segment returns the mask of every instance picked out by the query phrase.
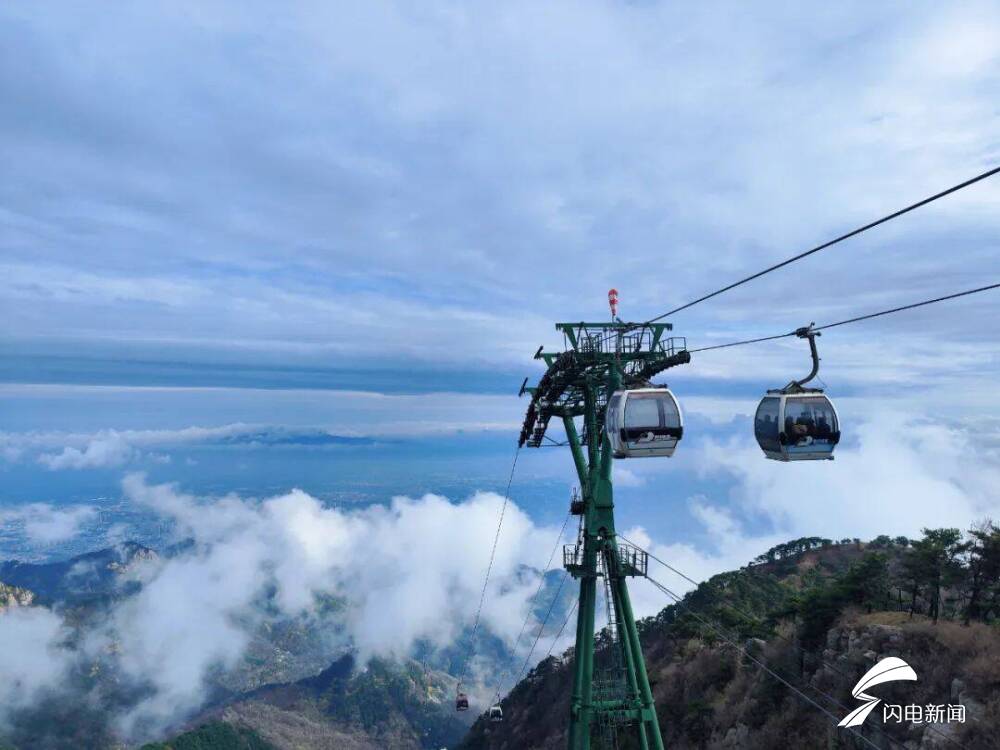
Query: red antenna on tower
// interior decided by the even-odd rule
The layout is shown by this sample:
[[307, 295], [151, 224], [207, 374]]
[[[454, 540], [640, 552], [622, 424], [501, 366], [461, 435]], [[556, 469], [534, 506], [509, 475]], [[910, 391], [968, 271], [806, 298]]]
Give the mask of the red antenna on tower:
[[612, 322], [617, 318], [618, 300], [618, 293], [617, 289], [613, 288], [608, 291], [608, 302], [610, 307]]

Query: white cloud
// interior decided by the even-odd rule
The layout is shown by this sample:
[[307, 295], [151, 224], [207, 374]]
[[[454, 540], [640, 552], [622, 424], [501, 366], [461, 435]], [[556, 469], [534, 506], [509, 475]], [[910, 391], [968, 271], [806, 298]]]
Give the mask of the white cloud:
[[[658, 544], [646, 529], [634, 526], [623, 534], [697, 582], [718, 573], [738, 568], [773, 545], [802, 536], [870, 539], [881, 534], [919, 537], [922, 528], [955, 527], [964, 530], [983, 517], [1000, 518], [1000, 455], [991, 448], [998, 436], [995, 424], [962, 429], [915, 418], [897, 412], [869, 412], [869, 420], [851, 425], [852, 442], [839, 445], [834, 462], [781, 463], [764, 459], [757, 445], [746, 435], [723, 441], [703, 440], [692, 445], [701, 474], [717, 480], [720, 473], [728, 474], [735, 482], [723, 497], [692, 496], [687, 502], [688, 511], [700, 525], [703, 542]], [[637, 615], [652, 615], [666, 604], [662, 594], [645, 582], [637, 581], [633, 588]], [[680, 595], [694, 587], [690, 582], [650, 560], [650, 574]]]
[[[107, 468], [114, 468], [142, 459], [160, 463], [170, 463], [169, 455], [145, 452], [154, 447], [168, 447], [211, 442], [253, 433], [262, 430], [263, 426], [234, 423], [215, 427], [194, 426], [172, 430], [126, 430], [104, 429], [88, 433], [53, 431], [0, 432], [0, 446], [4, 459], [12, 463], [31, 457], [38, 463], [51, 470]], [[14, 387], [14, 391], [30, 397], [30, 393], [37, 393], [37, 389], [30, 389], [27, 393]], [[43, 387], [42, 392], [51, 393], [60, 387]], [[97, 386], [95, 393], [105, 390]]]
[[37, 461], [51, 470], [101, 468], [115, 467], [127, 463], [135, 457], [135, 449], [119, 434], [112, 430], [100, 433], [87, 443], [82, 449], [70, 446], [64, 447], [62, 451], [56, 454], [42, 453]]
[[[371, 655], [402, 656], [409, 654], [418, 640], [438, 648], [449, 647], [474, 618], [502, 499], [493, 493], [478, 493], [460, 505], [434, 495], [395, 498], [389, 507], [377, 506], [351, 513], [323, 507], [318, 500], [298, 490], [257, 502], [232, 495], [216, 498], [197, 498], [169, 485], [151, 485], [134, 473], [123, 481], [127, 497], [174, 521], [179, 536], [194, 538], [195, 546], [177, 557], [161, 560], [145, 569], [143, 591], [116, 608], [111, 623], [123, 670], [132, 677], [151, 680], [156, 692], [123, 720], [126, 731], [136, 726], [163, 726], [197, 707], [204, 699], [208, 672], [215, 667], [232, 667], [239, 661], [255, 624], [265, 617], [262, 599], [266, 591], [273, 591], [273, 605], [284, 615], [316, 614], [316, 595], [343, 597], [348, 603], [341, 625], [364, 661]], [[538, 579], [525, 573], [521, 566], [552, 546], [554, 531], [538, 528], [512, 501], [507, 507], [483, 616], [483, 627], [512, 644], [522, 623]]]
[[89, 505], [55, 506], [45, 503], [33, 503], [17, 507], [0, 510], [0, 523], [20, 523], [23, 527], [24, 534], [31, 542], [42, 545], [51, 545], [65, 542], [75, 537], [84, 525], [95, 517], [97, 513], [96, 509]]
[[[148, 412], [163, 420], [172, 420], [177, 413], [217, 417], [221, 423], [210, 426], [195, 425], [176, 429], [104, 429], [88, 432], [53, 430], [0, 433], [0, 460], [12, 463], [32, 461], [52, 470], [108, 468], [145, 462], [168, 463], [171, 449], [236, 441], [266, 445], [270, 440], [292, 442], [299, 438], [312, 439], [323, 435], [348, 437], [393, 438], [504, 430], [510, 433], [521, 424], [523, 405], [516, 396], [466, 393], [394, 394], [337, 390], [260, 390], [244, 388], [162, 388], [0, 384], [0, 395], [49, 409], [51, 397], [79, 403], [86, 409], [90, 398], [99, 398], [113, 413], [127, 413], [140, 400]], [[263, 420], [272, 419], [278, 413], [288, 422], [276, 425]], [[254, 422], [224, 421], [245, 418]]]
[[982, 516], [1000, 514], [1000, 467], [988, 457], [975, 433], [915, 419], [899, 412], [872, 412], [864, 422], [854, 424], [850, 432], [859, 442], [839, 445], [834, 462], [803, 462], [786, 464], [763, 460], [756, 445], [745, 439], [726, 442], [705, 441], [701, 446], [700, 464], [704, 473], [727, 472], [738, 481], [730, 499], [741, 511], [765, 518], [786, 535], [821, 532], [827, 536], [871, 537], [882, 533], [916, 535], [922, 527], [957, 526], [963, 528]]
[[[258, 500], [231, 495], [209, 498], [190, 495], [171, 485], [148, 483], [141, 474], [130, 474], [122, 484], [128, 499], [171, 521], [179, 537], [191, 537], [196, 544], [176, 557], [147, 562], [137, 574], [145, 584], [140, 593], [116, 606], [106, 631], [90, 636], [89, 648], [99, 648], [112, 639], [124, 675], [151, 682], [154, 691], [121, 720], [126, 732], [165, 726], [189, 715], [204, 701], [211, 671], [237, 666], [257, 624], [275, 614], [318, 617], [317, 596], [342, 598], [347, 606], [337, 616], [337, 626], [362, 656], [406, 656], [419, 640], [438, 648], [450, 645], [473, 621], [502, 498], [492, 493], [478, 493], [460, 504], [435, 495], [395, 498], [390, 505], [348, 512], [326, 507], [300, 490]], [[869, 422], [852, 426], [852, 438], [838, 448], [836, 461], [798, 465], [766, 461], [746, 437], [722, 443], [706, 439], [689, 447], [705, 474], [729, 473], [735, 481], [724, 496], [698, 495], [687, 498], [686, 509], [700, 528], [699, 541], [662, 543], [645, 527], [628, 528], [624, 535], [696, 581], [742, 566], [765, 549], [795, 536], [870, 537], [883, 533], [916, 536], [923, 526], [966, 526], [984, 515], [1000, 516], [1000, 468], [991, 443], [959, 429], [873, 412]], [[512, 646], [538, 581], [521, 564], [541, 564], [553, 544], [555, 530], [537, 527], [513, 501], [508, 507], [483, 613], [483, 626]], [[670, 602], [646, 581], [630, 581], [634, 609], [638, 617], [654, 614]], [[477, 657], [470, 665], [484, 699], [497, 678], [497, 667]], [[694, 584], [650, 561], [652, 575], [680, 595]], [[36, 508], [32, 512], [42, 520], [51, 510]], [[648, 485], [659, 475], [640, 473]], [[570, 641], [572, 628], [557, 649]]]
[[638, 487], [645, 484], [645, 478], [637, 472], [617, 464], [613, 468], [614, 474], [613, 481], [617, 486], [626, 487]]
[[70, 656], [62, 641], [66, 636], [61, 618], [47, 609], [38, 607], [14, 607], [7, 610], [0, 610], [0, 714], [31, 704], [36, 698], [39, 690], [50, 687], [59, 687], [69, 663]]

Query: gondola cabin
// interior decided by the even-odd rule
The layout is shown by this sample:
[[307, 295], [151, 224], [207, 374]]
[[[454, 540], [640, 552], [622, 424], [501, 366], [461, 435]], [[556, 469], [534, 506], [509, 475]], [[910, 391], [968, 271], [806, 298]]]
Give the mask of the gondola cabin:
[[758, 406], [754, 422], [755, 437], [767, 458], [782, 461], [819, 460], [832, 460], [835, 447], [840, 439], [840, 427], [837, 413], [832, 401], [819, 389], [780, 389], [768, 391]]
[[605, 429], [615, 458], [662, 457], [672, 456], [683, 433], [683, 418], [678, 402], [670, 390], [665, 387], [651, 387], [616, 391], [609, 398], [605, 422]]
[[468, 695], [463, 692], [458, 692], [456, 698], [456, 711], [467, 711], [469, 707]]
[[488, 716], [491, 722], [499, 722], [503, 721], [503, 712], [501, 706], [498, 704], [490, 707]]

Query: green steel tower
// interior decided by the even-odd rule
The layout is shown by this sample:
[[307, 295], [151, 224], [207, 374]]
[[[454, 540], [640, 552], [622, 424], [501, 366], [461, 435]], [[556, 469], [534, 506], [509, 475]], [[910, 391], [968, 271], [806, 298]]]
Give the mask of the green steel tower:
[[[614, 323], [560, 323], [555, 326], [564, 336], [564, 351], [554, 354], [537, 351], [534, 358], [543, 360], [548, 368], [535, 387], [522, 386], [521, 392], [531, 396], [518, 444], [532, 448], [559, 443], [545, 434], [551, 417], [561, 418], [579, 477], [580, 497], [574, 500], [570, 511], [581, 519], [577, 544], [564, 546], [564, 567], [580, 582], [568, 749], [589, 750], [593, 734], [601, 735], [603, 747], [614, 747], [619, 731], [636, 732], [643, 750], [664, 748], [626, 582], [629, 577], [646, 575], [648, 562], [646, 553], [616, 539], [612, 478], [612, 448], [603, 427], [609, 397], [618, 390], [648, 386], [651, 378], [663, 370], [691, 361], [683, 339], [663, 335], [673, 327], [667, 323]], [[609, 628], [595, 650], [595, 622], [599, 580], [603, 588]]]

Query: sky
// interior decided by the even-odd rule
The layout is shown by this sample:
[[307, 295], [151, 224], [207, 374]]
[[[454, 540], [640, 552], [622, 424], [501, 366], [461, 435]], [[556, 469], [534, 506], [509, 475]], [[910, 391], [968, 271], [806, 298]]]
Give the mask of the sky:
[[[66, 3], [4, 5], [0, 15], [0, 510], [3, 550], [58, 556], [103, 522], [108, 500], [177, 521], [199, 502], [218, 509], [219, 524], [201, 531], [203, 574], [240, 548], [270, 571], [295, 544], [261, 552], [258, 528], [270, 509], [301, 510], [324, 522], [385, 531], [386, 545], [406, 543], [411, 506], [440, 521], [445, 539], [471, 528], [468, 582], [441, 563], [427, 569], [435, 592], [473, 591], [488, 537], [526, 402], [515, 397], [523, 377], [540, 375], [536, 347], [558, 350], [557, 320], [606, 319], [606, 290], [617, 287], [624, 320], [648, 318], [1000, 164], [1000, 12], [995, 3], [721, 3], [695, 7], [653, 2], [537, 3], [141, 3], [104, 8]], [[665, 373], [687, 413], [685, 440], [671, 461], [618, 463], [620, 526], [696, 578], [739, 566], [773, 544], [801, 535], [868, 537], [1000, 516], [999, 292], [992, 292], [823, 333], [821, 382], [837, 401], [845, 427], [837, 461], [804, 467], [764, 462], [748, 430], [757, 397], [808, 371], [806, 346], [796, 339], [695, 354], [690, 365]], [[670, 318], [691, 348], [790, 331], [1000, 281], [1000, 176], [977, 185]], [[508, 552], [542, 563], [574, 482], [568, 456], [537, 450], [522, 461], [512, 491], [518, 525]], [[207, 642], [182, 674], [164, 676], [162, 716], [191, 709], [210, 664], [240, 657]], [[419, 637], [429, 615], [404, 581], [385, 602], [418, 609], [403, 632], [378, 632], [362, 646], [373, 654]], [[216, 604], [218, 644], [235, 643], [227, 629], [267, 581], [258, 577]], [[354, 569], [330, 563], [335, 541], [309, 549], [313, 576], [349, 581]], [[38, 626], [8, 618], [3, 626], [43, 644], [58, 639], [58, 621]], [[153, 588], [205, 577], [198, 568], [158, 569]], [[509, 641], [520, 619], [496, 609], [490, 625]], [[639, 585], [636, 611], [651, 614], [664, 603]], [[317, 435], [364, 438], [369, 444], [316, 446]], [[135, 630], [136, 653], [149, 653], [147, 631]], [[45, 675], [27, 648], [23, 670]], [[197, 589], [190, 607], [219, 597]], [[470, 613], [456, 604], [454, 625]]]
[[[619, 289], [621, 317], [643, 320], [1000, 163], [1000, 13], [994, 4], [840, 4], [832, 8], [723, 4], [695, 9], [656, 3], [531, 4], [367, 3], [352, 8], [302, 2], [275, 10], [267, 4], [149, 3], [97, 14], [85, 4], [15, 5], [0, 10], [0, 156], [5, 166], [0, 188], [0, 432], [5, 458], [38, 474], [30, 485], [8, 481], [7, 502], [46, 502], [45, 482], [68, 470], [89, 494], [86, 470], [114, 469], [102, 490], [118, 493], [123, 469], [162, 470], [175, 430], [219, 436], [239, 425], [401, 439], [490, 434], [498, 440], [517, 429], [525, 403], [513, 397], [524, 376], [539, 376], [536, 347], [560, 348], [554, 321], [605, 318], [607, 288]], [[1000, 178], [993, 178], [673, 317], [674, 331], [693, 347], [782, 332], [979, 286], [1000, 279]], [[820, 381], [859, 428], [881, 413], [978, 431], [972, 445], [996, 457], [999, 293], [993, 292], [823, 333]], [[740, 431], [759, 394], [807, 371], [804, 342], [786, 340], [695, 354], [691, 364], [666, 374], [705, 439], [727, 439]], [[505, 473], [506, 450], [485, 475]]]
[[[524, 370], [537, 344], [559, 345], [552, 322], [605, 316], [606, 289], [618, 287], [625, 319], [645, 318], [982, 171], [1000, 161], [997, 106], [1000, 21], [995, 4], [848, 3], [829, 8], [724, 4], [698, 9], [655, 3], [546, 4], [368, 3], [352, 7], [300, 2], [277, 11], [266, 3], [215, 4], [147, 3], [95, 14], [86, 4], [10, 5], [3, 10], [2, 215], [4, 342], [14, 354], [71, 354], [253, 364], [399, 367], [401, 362], [458, 369]], [[970, 287], [996, 271], [996, 179], [676, 318], [677, 332], [701, 344], [839, 318]], [[969, 323], [996, 316], [996, 297], [956, 303], [829, 336], [845, 380], [898, 376], [916, 348], [934, 347], [932, 367], [948, 373], [980, 364], [994, 331]], [[752, 354], [706, 355], [700, 376], [723, 379]], [[766, 352], [788, 366], [780, 345]]]

